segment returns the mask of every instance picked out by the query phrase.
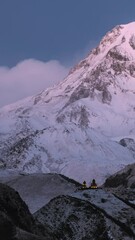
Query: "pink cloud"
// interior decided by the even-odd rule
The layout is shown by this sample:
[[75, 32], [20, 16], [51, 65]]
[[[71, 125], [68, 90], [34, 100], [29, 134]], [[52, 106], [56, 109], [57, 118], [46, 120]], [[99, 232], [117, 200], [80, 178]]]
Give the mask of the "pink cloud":
[[67, 74], [69, 69], [62, 65], [58, 61], [54, 60], [46, 62], [44, 62], [32, 59], [28, 59], [21, 62], [12, 68], [2, 67], [0, 67], [0, 107], [9, 104], [26, 97], [37, 93], [42, 90], [54, 85], [64, 79], [64, 78]]

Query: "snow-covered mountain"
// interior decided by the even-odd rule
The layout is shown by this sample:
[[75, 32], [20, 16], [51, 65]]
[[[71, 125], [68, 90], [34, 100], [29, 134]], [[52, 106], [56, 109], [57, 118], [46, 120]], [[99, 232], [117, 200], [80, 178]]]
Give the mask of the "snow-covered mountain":
[[5, 107], [0, 110], [0, 155], [1, 167], [6, 165], [6, 168], [15, 168], [21, 171], [32, 173], [37, 172], [46, 172], [44, 173], [55, 172], [60, 173], [80, 181], [86, 180], [90, 182], [92, 178], [96, 178], [98, 183], [102, 183], [106, 177], [121, 169], [125, 165], [135, 162], [135, 147], [131, 148], [122, 144], [125, 140], [131, 142], [132, 140], [132, 146], [135, 146], [135, 21], [126, 25], [119, 25], [105, 35], [97, 48], [93, 49], [88, 56], [70, 71], [68, 76], [59, 84], [40, 93], [11, 105]]

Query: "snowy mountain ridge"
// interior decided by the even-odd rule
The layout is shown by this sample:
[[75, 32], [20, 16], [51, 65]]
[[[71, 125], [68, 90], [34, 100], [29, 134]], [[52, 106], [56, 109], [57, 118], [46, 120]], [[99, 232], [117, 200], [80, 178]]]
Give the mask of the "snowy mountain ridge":
[[34, 96], [5, 107], [0, 110], [0, 147], [1, 165], [6, 165], [6, 168], [15, 168], [21, 171], [28, 172], [54, 172], [61, 173], [80, 181], [84, 179], [88, 180], [96, 177], [101, 184], [107, 176], [119, 170], [124, 166], [135, 161], [134, 149], [131, 150], [120, 144], [120, 140], [124, 138], [131, 138], [135, 142], [135, 66], [135, 22], [124, 25], [119, 25], [105, 35], [97, 48], [93, 49], [87, 57], [72, 69], [69, 74], [61, 83]]

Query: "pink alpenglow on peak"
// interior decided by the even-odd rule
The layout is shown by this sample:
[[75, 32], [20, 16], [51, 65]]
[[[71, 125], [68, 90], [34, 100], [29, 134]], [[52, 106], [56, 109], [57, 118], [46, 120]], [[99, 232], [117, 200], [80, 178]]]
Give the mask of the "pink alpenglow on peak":
[[88, 181], [95, 178], [98, 185], [104, 182], [105, 178], [114, 173], [122, 169], [122, 167], [135, 162], [135, 109], [134, 105], [135, 101], [135, 23], [117, 26], [105, 35], [97, 47], [92, 50], [90, 54], [71, 70], [69, 74], [64, 80], [53, 87], [43, 91], [33, 96], [6, 107], [0, 110], [0, 148], [1, 164], [7, 168], [15, 169], [19, 171], [28, 173], [41, 172], [53, 172], [60, 173], [75, 179], [81, 183], [84, 179]]

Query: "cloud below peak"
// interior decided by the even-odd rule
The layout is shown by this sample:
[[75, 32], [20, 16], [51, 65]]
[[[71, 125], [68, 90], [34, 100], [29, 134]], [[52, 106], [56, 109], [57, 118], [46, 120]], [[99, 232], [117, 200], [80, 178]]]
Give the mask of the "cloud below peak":
[[55, 60], [52, 60], [47, 62], [43, 62], [38, 60], [32, 59], [28, 59], [19, 63], [15, 66], [11, 68], [5, 67], [0, 67], [0, 107], [12, 103], [16, 101], [37, 93], [42, 90], [52, 86], [56, 84], [62, 80], [67, 74], [69, 70], [69, 69], [62, 65], [59, 61]]

